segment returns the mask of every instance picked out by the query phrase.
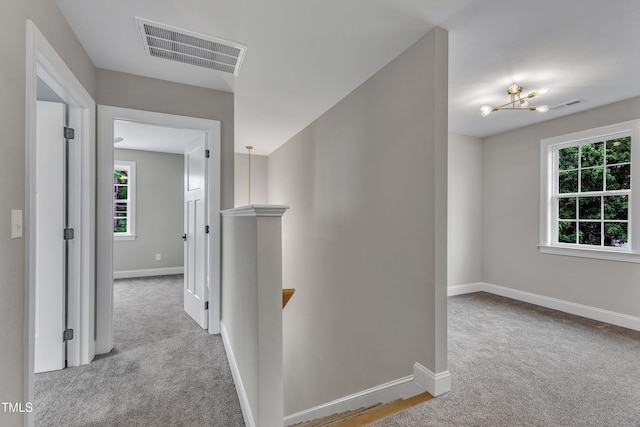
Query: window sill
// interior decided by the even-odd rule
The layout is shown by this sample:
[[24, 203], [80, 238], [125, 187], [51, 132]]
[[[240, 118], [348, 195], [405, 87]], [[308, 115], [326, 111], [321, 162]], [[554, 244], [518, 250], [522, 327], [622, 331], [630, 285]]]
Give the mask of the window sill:
[[114, 233], [114, 241], [131, 241], [136, 240], [136, 236], [137, 237], [135, 234], [123, 235], [115, 235]]
[[625, 252], [610, 250], [593, 249], [585, 248], [573, 248], [556, 246], [542, 245], [538, 245], [539, 252], [542, 254], [546, 254], [578, 257], [614, 261], [623, 262], [640, 263], [640, 253]]

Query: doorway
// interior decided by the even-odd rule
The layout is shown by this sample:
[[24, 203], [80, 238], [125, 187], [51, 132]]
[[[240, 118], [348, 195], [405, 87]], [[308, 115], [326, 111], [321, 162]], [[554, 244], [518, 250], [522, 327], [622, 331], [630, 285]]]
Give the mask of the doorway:
[[[185, 198], [184, 205], [185, 226], [180, 234], [171, 237], [179, 239], [181, 234], [187, 235], [187, 242], [184, 247], [185, 284], [189, 277], [190, 241], [188, 219], [193, 218], [196, 229], [200, 231], [192, 237], [198, 249], [197, 254], [202, 255], [201, 265], [194, 271], [196, 281], [202, 287], [195, 294], [198, 298], [198, 313], [189, 313], [199, 324], [213, 334], [219, 333], [220, 307], [219, 263], [220, 149], [220, 122], [216, 121], [99, 105], [98, 176], [98, 192], [97, 245], [98, 257], [102, 262], [97, 267], [97, 354], [109, 353], [113, 347], [113, 298], [114, 258], [114, 226], [118, 220], [114, 208], [114, 148], [126, 147], [142, 143], [117, 132], [125, 132], [126, 127], [141, 128], [159, 127], [163, 133], [175, 131], [200, 136], [194, 139], [184, 138], [185, 144], [179, 149], [185, 159], [185, 171], [189, 172], [189, 152], [201, 150], [202, 163], [193, 165], [194, 173], [199, 171], [204, 193], [201, 199], [201, 210], [193, 216]], [[119, 271], [117, 277], [136, 277], [154, 275], [148, 264], [138, 268], [130, 268], [124, 276]], [[143, 257], [162, 260], [164, 254], [148, 247]], [[185, 285], [185, 309], [188, 305], [190, 287]], [[184, 185], [189, 188], [189, 173], [183, 173]], [[136, 218], [136, 233], [140, 232], [140, 218]], [[155, 272], [159, 274], [166, 273], [165, 266]], [[121, 236], [130, 239], [138, 236]], [[135, 190], [140, 195], [141, 187]]]
[[[68, 202], [67, 212], [58, 214], [65, 217], [67, 225], [61, 225], [62, 221], [57, 220], [56, 242], [62, 241], [65, 227], [74, 228], [75, 234], [66, 256], [66, 268], [57, 263], [58, 275], [66, 275], [68, 279], [66, 296], [58, 289], [56, 294], [58, 311], [55, 315], [58, 328], [74, 330], [74, 337], [66, 342], [66, 355], [59, 357], [66, 360], [67, 367], [90, 363], [95, 353], [94, 330], [94, 289], [95, 243], [94, 237], [95, 201], [94, 185], [95, 179], [95, 102], [48, 42], [32, 21], [27, 20], [26, 113], [26, 153], [27, 169], [26, 184], [25, 241], [27, 258], [25, 312], [27, 316], [24, 342], [27, 359], [24, 364], [26, 384], [25, 401], [33, 401], [35, 374], [36, 300], [37, 257], [40, 248], [46, 253], [58, 253], [66, 251], [59, 248], [45, 249], [37, 239], [38, 219], [37, 187], [38, 157], [42, 159], [48, 155], [39, 151], [37, 138], [38, 130], [38, 97], [66, 106], [69, 128], [74, 128], [74, 143], [69, 144], [68, 159], [66, 163], [68, 167], [69, 185], [65, 198]], [[56, 160], [48, 165], [52, 168], [64, 169], [65, 159], [60, 146], [55, 151]], [[64, 337], [56, 331], [57, 338], [59, 348]], [[53, 196], [54, 202], [60, 204], [62, 199], [58, 196]], [[66, 308], [66, 322], [59, 318]], [[32, 423], [32, 415], [27, 413], [27, 423]], [[42, 305], [50, 301], [41, 298]], [[58, 135], [63, 135], [62, 125]], [[66, 270], [66, 274], [62, 273], [60, 269]]]
[[205, 133], [199, 130], [174, 128], [130, 121], [116, 120], [114, 124], [114, 205], [113, 214], [114, 248], [113, 263], [115, 279], [121, 279], [179, 274], [184, 276], [183, 308], [200, 327], [207, 329], [208, 276], [206, 269], [206, 180], [207, 166]]

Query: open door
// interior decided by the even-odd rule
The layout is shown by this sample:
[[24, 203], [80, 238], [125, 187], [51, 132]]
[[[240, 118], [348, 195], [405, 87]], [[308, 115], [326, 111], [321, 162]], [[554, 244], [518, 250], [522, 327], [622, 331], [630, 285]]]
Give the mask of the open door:
[[66, 261], [63, 231], [65, 224], [66, 199], [65, 182], [65, 140], [63, 134], [65, 122], [65, 105], [60, 103], [37, 101], [36, 170], [36, 211], [35, 304], [35, 324], [34, 369], [35, 373], [63, 369], [65, 366], [65, 345], [63, 339], [65, 327], [65, 303]]
[[184, 310], [204, 329], [208, 329], [208, 297], [209, 293], [207, 274], [207, 235], [206, 210], [207, 206], [206, 199], [206, 159], [205, 134], [185, 150], [185, 180], [184, 203], [184, 225], [185, 233], [182, 237], [185, 241], [184, 248]]

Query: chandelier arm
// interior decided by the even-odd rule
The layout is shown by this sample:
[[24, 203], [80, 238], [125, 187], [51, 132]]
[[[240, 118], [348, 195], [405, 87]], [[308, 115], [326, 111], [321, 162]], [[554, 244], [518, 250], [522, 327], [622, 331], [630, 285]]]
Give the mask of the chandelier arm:
[[492, 107], [493, 112], [494, 111], [534, 111], [539, 107], [537, 106], [527, 106], [529, 107], [519, 108], [512, 108], [496, 107]]
[[504, 109], [508, 109], [505, 107], [510, 106], [512, 107], [510, 108], [515, 108], [515, 103], [518, 101], [514, 101], [512, 102], [508, 102], [502, 105], [495, 107], [491, 107], [493, 108]]
[[[485, 106], [482, 108], [483, 112], [483, 117], [494, 111], [537, 111], [547, 112], [549, 108], [545, 105], [539, 106], [530, 106], [526, 100], [548, 92], [548, 88], [544, 88], [539, 91], [532, 91], [525, 95], [521, 96], [522, 88], [516, 85], [509, 86], [507, 93], [509, 94], [511, 101], [499, 106]], [[491, 111], [483, 111], [488, 107]], [[517, 102], [520, 106], [515, 106]]]

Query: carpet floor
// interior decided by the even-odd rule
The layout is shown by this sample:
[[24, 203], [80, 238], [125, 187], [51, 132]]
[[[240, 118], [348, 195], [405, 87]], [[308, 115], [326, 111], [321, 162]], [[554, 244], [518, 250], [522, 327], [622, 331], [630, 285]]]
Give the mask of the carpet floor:
[[449, 297], [449, 367], [452, 377], [452, 392], [371, 425], [376, 427], [401, 426], [640, 426], [640, 332], [630, 330], [485, 293]]
[[182, 275], [134, 279], [116, 280], [114, 284], [114, 350], [109, 354], [97, 357], [91, 364], [37, 375], [35, 383], [35, 426], [212, 426], [230, 427], [245, 426], [221, 337], [204, 332], [182, 309]]

